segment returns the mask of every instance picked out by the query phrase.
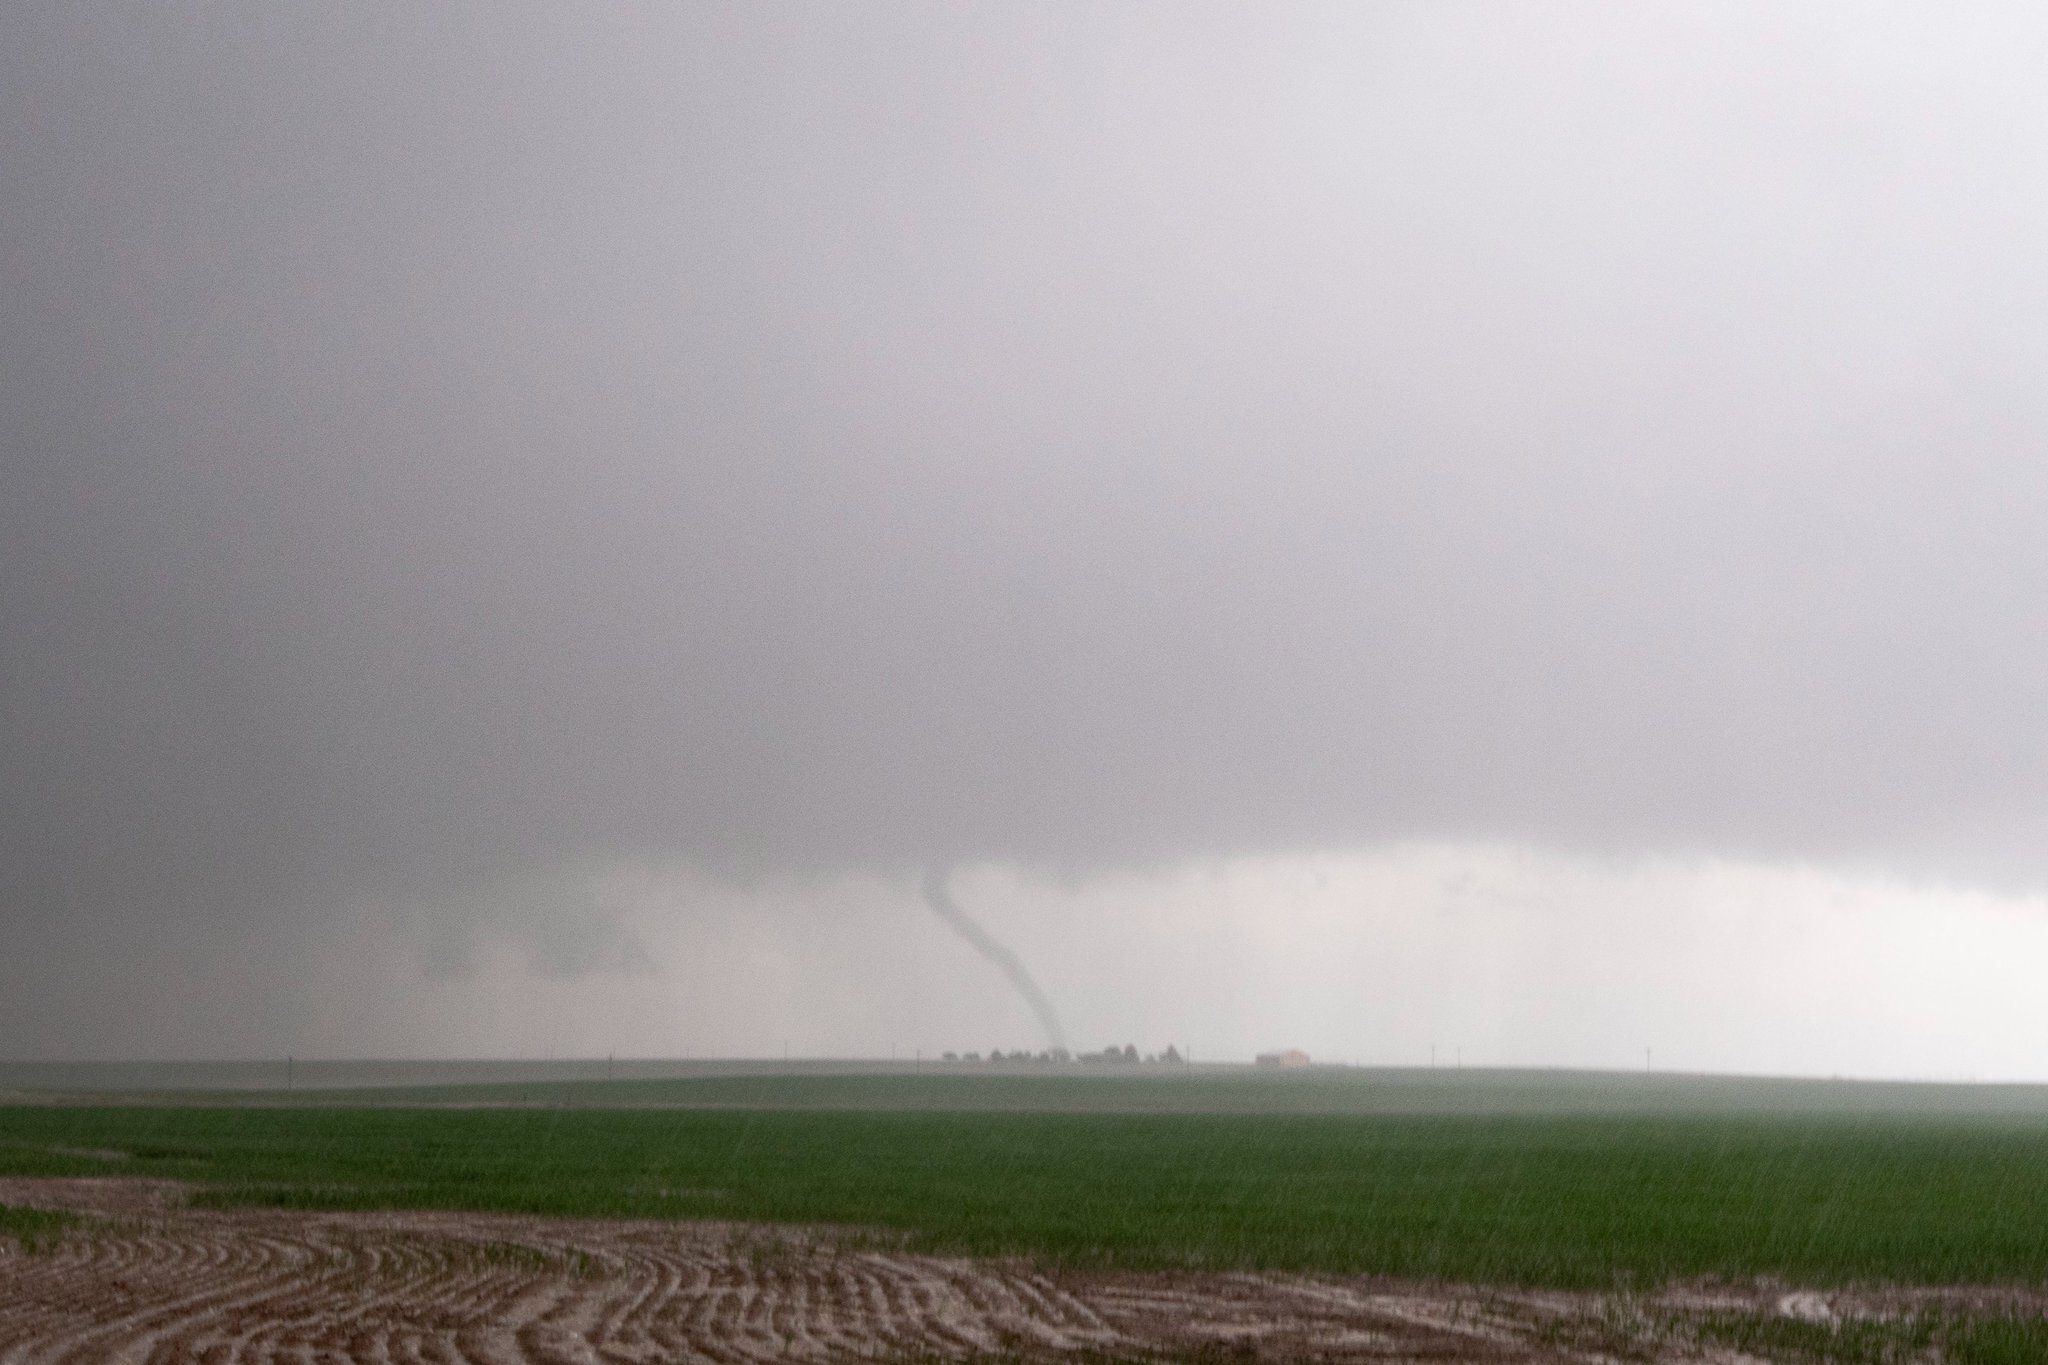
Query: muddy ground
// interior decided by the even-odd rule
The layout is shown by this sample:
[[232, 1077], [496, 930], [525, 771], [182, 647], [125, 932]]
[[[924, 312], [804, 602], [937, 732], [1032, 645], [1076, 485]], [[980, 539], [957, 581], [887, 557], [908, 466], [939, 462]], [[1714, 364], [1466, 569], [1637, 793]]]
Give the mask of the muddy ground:
[[1331, 1276], [1068, 1272], [1005, 1261], [911, 1255], [873, 1233], [706, 1223], [573, 1220], [442, 1213], [317, 1213], [189, 1208], [181, 1187], [143, 1181], [0, 1179], [0, 1204], [76, 1210], [82, 1222], [36, 1252], [0, 1238], [0, 1365], [256, 1365], [257, 1361], [302, 1365], [639, 1365], [675, 1361], [909, 1360], [1598, 1361], [1615, 1359], [1736, 1362], [1756, 1358], [1703, 1339], [1686, 1324], [1732, 1315], [1791, 1320], [1882, 1318], [1931, 1309], [2042, 1312], [2048, 1295], [2012, 1290], [1792, 1292], [1768, 1285], [1687, 1285], [1638, 1296], [1495, 1290]]

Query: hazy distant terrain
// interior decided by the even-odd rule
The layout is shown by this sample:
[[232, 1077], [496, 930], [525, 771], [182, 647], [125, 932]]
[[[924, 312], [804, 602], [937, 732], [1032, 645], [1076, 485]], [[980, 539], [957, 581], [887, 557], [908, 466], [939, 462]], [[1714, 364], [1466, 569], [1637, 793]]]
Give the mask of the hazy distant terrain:
[[1575, 1071], [1319, 1067], [1290, 1072], [1238, 1065], [962, 1064], [837, 1061], [535, 1059], [490, 1061], [330, 1061], [293, 1063], [288, 1091], [284, 1062], [21, 1063], [0, 1065], [0, 1092], [28, 1102], [99, 1102], [455, 1106], [1269, 1114], [1446, 1115], [1831, 1115], [2048, 1118], [2048, 1086], [1909, 1083]]

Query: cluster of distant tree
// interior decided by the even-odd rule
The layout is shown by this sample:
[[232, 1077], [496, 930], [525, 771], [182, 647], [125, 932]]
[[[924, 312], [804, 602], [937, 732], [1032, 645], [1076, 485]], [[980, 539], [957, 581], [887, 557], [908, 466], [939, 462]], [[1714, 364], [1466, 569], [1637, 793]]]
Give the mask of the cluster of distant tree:
[[1050, 1064], [1070, 1062], [1136, 1064], [1181, 1064], [1186, 1060], [1177, 1048], [1170, 1044], [1160, 1053], [1141, 1055], [1133, 1043], [1120, 1046], [1111, 1045], [1098, 1052], [1081, 1053], [1077, 1056], [1062, 1048], [1043, 1050], [1035, 1053], [1024, 1050], [1010, 1050], [993, 1049], [985, 1056], [978, 1052], [958, 1053], [949, 1051], [942, 1053], [942, 1060], [951, 1063], [1031, 1063]]

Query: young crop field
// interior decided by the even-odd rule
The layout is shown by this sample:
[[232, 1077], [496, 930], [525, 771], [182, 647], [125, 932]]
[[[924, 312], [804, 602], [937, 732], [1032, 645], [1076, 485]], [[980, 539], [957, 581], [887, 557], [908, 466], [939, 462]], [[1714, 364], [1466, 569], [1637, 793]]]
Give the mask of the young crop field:
[[1873, 1281], [1926, 1285], [2048, 1282], [2048, 1124], [2018, 1119], [1841, 1116], [1327, 1115], [472, 1108], [26, 1107], [0, 1108], [0, 1175], [151, 1177], [189, 1183], [206, 1206], [336, 1210], [433, 1209], [586, 1217], [736, 1220], [891, 1229], [920, 1251], [1027, 1256], [1062, 1267], [1320, 1272], [1575, 1289], [1652, 1286], [1701, 1276], [1830, 1286]]
[[2048, 1357], [2048, 1121], [2037, 1090], [1554, 1074], [1190, 1071], [1119, 1074], [790, 1068], [604, 1080], [541, 1073], [378, 1089], [129, 1090], [92, 1105], [48, 1090], [0, 1111], [0, 1356], [13, 1349], [279, 1365], [309, 1349], [337, 1359], [514, 1359], [539, 1365], [622, 1352], [634, 1358], [1127, 1361], [1452, 1359], [1495, 1362], [1760, 1360], [1802, 1365], [1999, 1365]]
[[66, 1231], [76, 1226], [80, 1220], [65, 1211], [36, 1208], [16, 1208], [0, 1203], [0, 1239], [11, 1240], [23, 1250], [32, 1253], [46, 1249]]

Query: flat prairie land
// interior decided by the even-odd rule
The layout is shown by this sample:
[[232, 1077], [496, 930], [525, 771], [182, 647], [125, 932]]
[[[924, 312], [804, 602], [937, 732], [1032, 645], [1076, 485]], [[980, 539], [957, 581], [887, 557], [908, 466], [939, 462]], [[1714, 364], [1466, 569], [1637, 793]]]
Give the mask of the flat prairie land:
[[591, 1361], [1176, 1362], [1578, 1362], [1931, 1362], [1990, 1365], [2043, 1359], [2045, 1295], [2018, 1289], [1787, 1291], [1780, 1285], [1675, 1284], [1644, 1292], [1561, 1292], [1328, 1275], [1061, 1269], [1024, 1259], [947, 1257], [916, 1252], [869, 1230], [431, 1212], [320, 1212], [191, 1208], [179, 1186], [147, 1180], [0, 1178], [0, 1196], [15, 1212], [63, 1221], [57, 1237], [27, 1248], [0, 1239], [0, 1360], [197, 1362], [213, 1365], [303, 1365], [304, 1361], [476, 1365], [591, 1365]]
[[[20, 1276], [69, 1256], [85, 1281], [153, 1257], [130, 1246], [145, 1191], [162, 1256], [213, 1263], [192, 1237], [297, 1245], [314, 1234], [348, 1243], [347, 1266], [404, 1263], [414, 1235], [436, 1237], [428, 1280], [481, 1276], [479, 1295], [523, 1295], [506, 1275], [564, 1288], [554, 1322], [598, 1312], [576, 1275], [653, 1276], [670, 1314], [717, 1325], [672, 1353], [717, 1358], [1072, 1358], [1501, 1359], [2048, 1361], [2048, 1122], [2011, 1093], [1811, 1086], [1758, 1097], [1751, 1088], [1645, 1087], [1596, 1078], [1549, 1089], [1525, 1076], [1465, 1077], [1366, 1103], [1353, 1077], [783, 1075], [439, 1088], [364, 1104], [362, 1091], [297, 1106], [270, 1092], [236, 1103], [30, 1103], [0, 1109], [0, 1302], [27, 1292]], [[736, 1355], [744, 1303], [776, 1303], [817, 1321]], [[859, 1323], [819, 1304], [913, 1304]], [[1242, 1099], [1292, 1085], [1296, 1104], [1245, 1113]], [[758, 1262], [811, 1257], [797, 1279], [760, 1279]], [[293, 1294], [251, 1281], [223, 1294], [285, 1305]], [[302, 1279], [328, 1263], [303, 1246], [286, 1257]], [[687, 1243], [689, 1272], [641, 1254]], [[665, 1100], [628, 1108], [632, 1087], [667, 1088]]]
[[1287, 1270], [1585, 1289], [1714, 1276], [1828, 1286], [1869, 1280], [1922, 1284], [2048, 1282], [2048, 1124], [2026, 1119], [1809, 1116], [1496, 1116], [475, 1108], [31, 1107], [0, 1108], [0, 1174], [176, 1179], [210, 1207], [455, 1210], [583, 1217], [735, 1220], [887, 1228], [932, 1253], [1030, 1256], [1050, 1264], [1107, 1269]]

